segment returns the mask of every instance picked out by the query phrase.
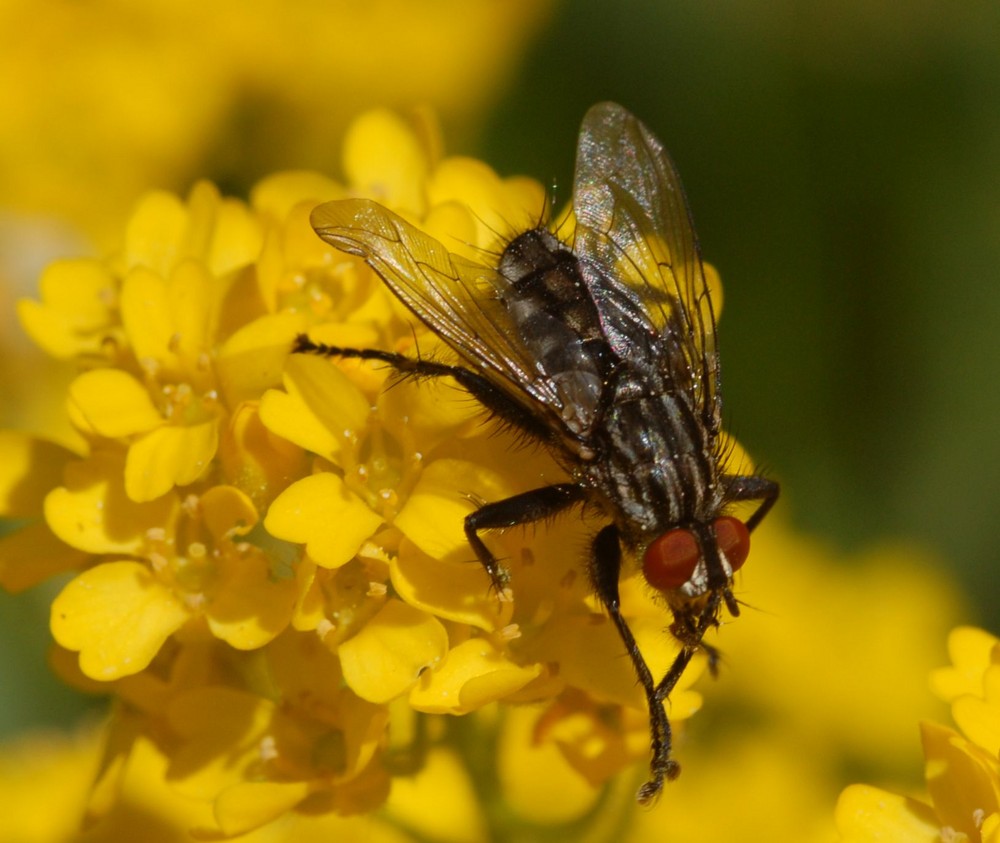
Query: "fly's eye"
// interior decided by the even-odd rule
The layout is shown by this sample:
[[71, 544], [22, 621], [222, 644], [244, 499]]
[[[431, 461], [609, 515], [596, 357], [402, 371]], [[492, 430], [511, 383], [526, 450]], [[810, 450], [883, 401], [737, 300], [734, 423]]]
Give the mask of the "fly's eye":
[[714, 526], [718, 547], [724, 554], [731, 568], [734, 572], [743, 566], [749, 554], [750, 546], [750, 534], [745, 524], [737, 518], [727, 516], [716, 519]]
[[[686, 529], [678, 528], [667, 532], [653, 541], [646, 549], [643, 560], [643, 573], [648, 583], [657, 590], [664, 591], [678, 588], [685, 584], [693, 575], [700, 557], [700, 548], [692, 532]], [[728, 519], [718, 519], [717, 524]]]
[[[643, 572], [648, 584], [661, 591], [676, 589], [688, 582], [694, 574], [701, 555], [700, 548], [694, 535], [690, 530], [679, 528], [669, 531], [653, 541], [648, 547], [643, 557]], [[750, 536], [746, 525], [737, 518], [727, 516], [716, 519], [713, 526], [718, 546], [733, 572], [741, 568], [749, 555], [750, 545]]]

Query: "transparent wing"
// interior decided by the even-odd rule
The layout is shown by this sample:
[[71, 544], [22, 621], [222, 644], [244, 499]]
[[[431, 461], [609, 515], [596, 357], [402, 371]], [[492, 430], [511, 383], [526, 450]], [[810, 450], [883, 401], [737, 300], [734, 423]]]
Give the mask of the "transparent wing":
[[495, 268], [471, 262], [449, 252], [442, 244], [381, 205], [367, 199], [349, 199], [326, 203], [313, 210], [310, 221], [320, 237], [335, 248], [364, 259], [406, 306], [475, 369], [486, 375], [513, 399], [561, 425], [566, 415], [565, 400], [551, 380], [546, 379], [520, 338], [518, 330], [497, 294], [505, 285]]
[[[648, 329], [660, 336], [652, 347], [663, 376], [679, 388], [687, 389], [710, 429], [720, 429], [719, 365], [716, 348], [715, 315], [701, 260], [699, 247], [679, 175], [661, 143], [640, 121], [620, 105], [605, 102], [593, 106], [584, 118], [578, 143], [573, 204], [577, 227], [573, 248], [582, 259], [593, 261], [605, 271], [605, 282], [621, 285], [619, 292], [638, 304], [648, 323]], [[618, 353], [628, 356], [629, 348], [619, 348]]]

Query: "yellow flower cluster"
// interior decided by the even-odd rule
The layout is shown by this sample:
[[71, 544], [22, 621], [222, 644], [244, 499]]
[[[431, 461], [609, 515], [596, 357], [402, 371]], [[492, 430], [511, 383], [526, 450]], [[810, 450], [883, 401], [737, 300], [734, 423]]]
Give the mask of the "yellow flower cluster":
[[[319, 341], [429, 355], [444, 353], [435, 337], [411, 321], [367, 266], [322, 244], [308, 224], [309, 211], [321, 201], [352, 195], [374, 197], [459, 251], [478, 256], [497, 246], [497, 233], [540, 219], [545, 191], [529, 179], [502, 179], [479, 161], [435, 158], [428, 128], [415, 130], [387, 112], [371, 112], [355, 121], [344, 143], [345, 185], [308, 172], [277, 175], [257, 185], [248, 204], [222, 198], [212, 186], [199, 183], [185, 202], [164, 192], [146, 195], [131, 219], [120, 251], [111, 259], [61, 261], [45, 271], [38, 301], [21, 302], [20, 317], [31, 337], [48, 353], [79, 367], [65, 404], [80, 445], [74, 450], [10, 432], [1, 437], [0, 513], [26, 522], [0, 544], [0, 584], [17, 591], [58, 573], [72, 575], [52, 605], [51, 624], [63, 673], [79, 685], [110, 690], [118, 701], [88, 812], [107, 814], [139, 769], [154, 769], [184, 806], [172, 816], [201, 835], [229, 837], [264, 827], [288, 814], [345, 816], [388, 805], [400, 825], [427, 822], [426, 800], [441, 786], [479, 806], [504, 794], [538, 822], [571, 822], [595, 808], [610, 777], [649, 754], [645, 705], [617, 636], [590, 592], [580, 562], [588, 526], [572, 517], [531, 535], [515, 530], [494, 542], [511, 569], [514, 600], [494, 593], [463, 539], [462, 518], [481, 500], [502, 499], [560, 475], [544, 452], [519, 449], [484, 421], [474, 402], [452, 384], [403, 382], [387, 387], [384, 368], [289, 354], [294, 335], [306, 330]], [[623, 583], [623, 608], [653, 669], [664, 670], [676, 653], [662, 609], [635, 579]], [[672, 693], [670, 716], [681, 721], [700, 706], [690, 686], [701, 665]]]
[[[489, 260], [503, 235], [541, 219], [545, 191], [533, 180], [501, 178], [478, 160], [438, 157], [435, 128], [374, 111], [355, 120], [343, 143], [343, 184], [313, 173], [285, 173], [261, 181], [244, 204], [199, 183], [186, 200], [156, 192], [140, 202], [112, 258], [58, 262], [44, 272], [38, 300], [20, 303], [20, 320], [39, 347], [74, 371], [64, 402], [74, 433], [60, 445], [20, 433], [0, 432], [0, 515], [20, 528], [0, 538], [0, 586], [18, 592], [55, 576], [62, 589], [52, 606], [53, 663], [68, 681], [116, 700], [108, 726], [71, 742], [31, 739], [0, 754], [0, 792], [12, 794], [19, 808], [0, 823], [0, 836], [35, 841], [70, 840], [80, 815], [94, 821], [87, 840], [147, 839], [153, 826], [173, 838], [285, 840], [454, 841], [537, 838], [596, 840], [784, 839], [828, 841], [843, 769], [858, 766], [902, 779], [913, 720], [927, 715], [923, 678], [960, 607], [946, 580], [912, 548], [881, 548], [848, 565], [827, 547], [790, 531], [777, 512], [755, 534], [751, 565], [737, 586], [746, 615], [717, 633], [724, 660], [713, 694], [714, 722], [678, 731], [675, 749], [686, 770], [653, 811], [636, 811], [633, 795], [650, 750], [645, 704], [619, 640], [590, 591], [582, 564], [594, 526], [576, 516], [487, 538], [512, 571], [511, 595], [497, 595], [466, 544], [461, 520], [478, 502], [501, 499], [561, 477], [551, 459], [490, 426], [473, 400], [448, 381], [392, 381], [383, 366], [289, 354], [295, 334], [306, 330], [316, 341], [444, 358], [448, 351], [412, 319], [364, 264], [323, 244], [308, 225], [309, 211], [320, 202], [350, 196], [374, 197], [470, 260]], [[963, 733], [925, 726], [930, 801], [921, 803], [859, 786], [845, 792], [836, 817], [845, 839], [996, 840], [996, 641], [983, 633], [961, 630], [951, 640], [956, 668], [935, 678]], [[623, 608], [654, 671], [663, 671], [676, 653], [666, 611], [635, 576], [622, 582]], [[670, 715], [677, 725], [699, 708], [697, 661], [670, 698]]]
[[882, 840], [902, 840], [923, 843], [1000, 843], [1000, 639], [982, 630], [962, 626], [951, 633], [948, 644], [953, 666], [935, 671], [930, 680], [936, 694], [951, 705], [952, 716], [960, 731], [931, 722], [921, 723], [927, 799], [915, 799], [866, 785], [853, 785], [844, 791], [837, 806], [837, 823], [844, 843], [871, 843]]

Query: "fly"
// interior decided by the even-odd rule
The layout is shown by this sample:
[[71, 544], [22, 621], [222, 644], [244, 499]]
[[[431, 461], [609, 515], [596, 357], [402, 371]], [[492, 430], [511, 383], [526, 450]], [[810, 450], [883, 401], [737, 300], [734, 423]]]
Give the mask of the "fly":
[[[588, 568], [591, 582], [625, 646], [648, 702], [651, 737], [650, 777], [637, 793], [640, 803], [651, 802], [681, 767], [671, 756], [671, 731], [664, 703], [697, 650], [706, 651], [713, 671], [718, 655], [702, 638], [725, 610], [734, 617], [740, 610], [732, 591], [733, 576], [749, 553], [749, 535], [778, 499], [778, 484], [759, 475], [725, 473], [715, 314], [683, 188], [671, 158], [646, 126], [620, 105], [602, 102], [586, 112], [578, 141], [573, 196], [575, 227], [570, 243], [543, 226], [519, 234], [506, 245], [496, 266], [484, 266], [449, 253], [440, 243], [372, 200], [350, 199], [326, 203], [312, 211], [311, 223], [321, 238], [341, 251], [364, 258], [398, 298], [457, 353], [461, 363], [452, 365], [379, 350], [335, 347], [298, 336], [294, 351], [385, 362], [402, 375], [453, 378], [495, 416], [546, 447], [572, 479], [481, 506], [464, 519], [466, 537], [498, 591], [508, 586], [507, 574], [479, 533], [539, 521], [575, 506], [590, 505], [604, 513], [609, 521], [593, 538]], [[620, 609], [619, 580], [623, 558], [639, 559], [647, 582], [662, 595], [674, 615], [670, 630], [682, 646], [674, 662], [659, 681], [652, 674]], [[745, 523], [730, 514], [733, 503], [760, 502]]]

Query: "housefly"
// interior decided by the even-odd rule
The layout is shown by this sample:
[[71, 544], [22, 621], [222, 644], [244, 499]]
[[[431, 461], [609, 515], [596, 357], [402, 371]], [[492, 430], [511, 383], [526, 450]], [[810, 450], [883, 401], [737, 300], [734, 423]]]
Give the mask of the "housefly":
[[[609, 521], [592, 539], [588, 570], [591, 583], [622, 640], [648, 701], [651, 735], [650, 777], [637, 794], [640, 802], [650, 802], [681, 769], [671, 755], [671, 733], [664, 703], [696, 651], [705, 651], [713, 668], [718, 654], [701, 639], [723, 613], [740, 614], [731, 583], [749, 551], [749, 535], [777, 500], [778, 484], [758, 475], [725, 473], [715, 314], [684, 192], [672, 160], [646, 126], [620, 105], [601, 102], [586, 113], [578, 141], [573, 194], [574, 229], [568, 243], [543, 225], [511, 238], [494, 266], [481, 265], [449, 253], [441, 244], [372, 200], [350, 199], [323, 204], [312, 212], [311, 223], [321, 238], [338, 249], [364, 259], [413, 313], [454, 350], [461, 362], [454, 365], [378, 350], [328, 346], [299, 335], [294, 351], [384, 362], [403, 375], [453, 378], [494, 416], [546, 447], [571, 479], [480, 506], [464, 520], [466, 538], [498, 591], [506, 587], [508, 575], [479, 533], [542, 520], [574, 506], [591, 505]], [[623, 557], [640, 560], [647, 582], [662, 595], [674, 615], [670, 628], [681, 650], [663, 678], [654, 678], [620, 609], [619, 580]], [[745, 523], [730, 514], [734, 502], [759, 502]]]

